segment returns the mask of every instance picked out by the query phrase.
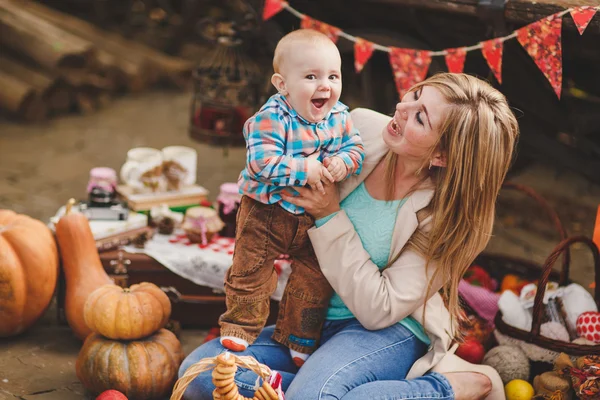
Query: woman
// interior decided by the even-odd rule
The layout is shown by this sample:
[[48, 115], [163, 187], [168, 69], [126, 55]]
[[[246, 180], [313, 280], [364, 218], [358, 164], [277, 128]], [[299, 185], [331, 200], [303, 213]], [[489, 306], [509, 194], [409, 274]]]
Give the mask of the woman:
[[[392, 119], [368, 110], [354, 110], [352, 116], [365, 143], [366, 155], [362, 173], [341, 184], [339, 192], [335, 186], [326, 184], [326, 194], [302, 188], [298, 197], [287, 196], [286, 200], [303, 207], [317, 220], [309, 234], [323, 272], [335, 290], [322, 334], [321, 345], [298, 372], [285, 348], [270, 339], [273, 327], [267, 327], [246, 353], [283, 374], [286, 399], [407, 399], [414, 398], [458, 399], [505, 398], [496, 372], [488, 367], [468, 364], [452, 354], [455, 347], [451, 347], [459, 311], [457, 286], [460, 279], [477, 254], [485, 248], [491, 234], [496, 198], [509, 166], [518, 133], [518, 125], [503, 95], [481, 80], [462, 74], [439, 74], [413, 87], [400, 102]], [[210, 375], [201, 375], [190, 386], [185, 395], [191, 399], [211, 399]], [[223, 349], [214, 340], [194, 351], [183, 363], [180, 373], [199, 359], [219, 354]], [[240, 371], [235, 378], [244, 395], [250, 396], [256, 377], [251, 371]], [[441, 288], [448, 306], [439, 294]]]

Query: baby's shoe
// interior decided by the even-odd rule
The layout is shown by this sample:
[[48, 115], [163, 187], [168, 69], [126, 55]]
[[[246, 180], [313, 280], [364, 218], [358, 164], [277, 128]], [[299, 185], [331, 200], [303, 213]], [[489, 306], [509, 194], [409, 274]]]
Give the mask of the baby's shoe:
[[230, 336], [221, 336], [220, 341], [221, 345], [230, 350], [236, 352], [240, 352], [246, 350], [248, 346], [248, 342], [242, 339], [236, 337]]
[[303, 365], [308, 358], [310, 354], [306, 354], [295, 351], [291, 349], [290, 348], [290, 353], [293, 361], [295, 365], [299, 368]]

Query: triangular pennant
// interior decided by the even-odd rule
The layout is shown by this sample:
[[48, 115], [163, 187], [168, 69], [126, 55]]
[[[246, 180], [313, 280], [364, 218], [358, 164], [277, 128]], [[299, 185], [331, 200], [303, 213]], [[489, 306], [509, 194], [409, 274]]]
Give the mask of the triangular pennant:
[[427, 74], [429, 66], [431, 62], [431, 56], [429, 51], [424, 51], [409, 49], [391, 47], [389, 56], [392, 69], [394, 76], [397, 89], [401, 98], [407, 90], [411, 88], [415, 84], [424, 80]]
[[593, 7], [589, 6], [583, 6], [581, 7], [573, 8], [570, 12], [573, 19], [577, 28], [581, 36], [583, 34], [589, 23], [594, 16], [597, 10]]
[[500, 84], [502, 83], [502, 65], [503, 43], [502, 39], [494, 39], [482, 42], [482, 53], [488, 64], [493, 73]]
[[538, 67], [544, 74], [552, 86], [559, 100], [561, 96], [562, 82], [562, 57], [561, 36], [562, 18], [558, 17], [549, 17], [525, 26], [517, 31], [517, 38], [520, 43], [533, 59]]
[[456, 48], [448, 49], [447, 48], [445, 57], [446, 63], [448, 67], [448, 71], [452, 73], [462, 73], [464, 69], [464, 65], [466, 56], [466, 50], [465, 46], [460, 48]]
[[354, 54], [355, 62], [354, 60], [355, 69], [358, 74], [363, 68], [366, 63], [370, 58], [374, 50], [374, 44], [371, 42], [358, 37], [354, 45]]
[[339, 28], [333, 26], [317, 20], [307, 16], [304, 16], [301, 21], [301, 28], [306, 29], [311, 29], [316, 30], [326, 35], [335, 43], [337, 42], [339, 35], [341, 31]]
[[267, 20], [269, 19], [278, 13], [283, 10], [284, 6], [288, 4], [284, 1], [280, 0], [265, 0], [265, 2], [263, 12], [263, 20]]

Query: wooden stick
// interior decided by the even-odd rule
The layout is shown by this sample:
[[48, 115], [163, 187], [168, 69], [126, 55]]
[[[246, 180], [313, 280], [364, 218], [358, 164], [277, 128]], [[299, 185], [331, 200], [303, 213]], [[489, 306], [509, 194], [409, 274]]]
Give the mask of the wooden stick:
[[45, 119], [47, 115], [47, 109], [44, 103], [37, 94], [34, 87], [22, 81], [14, 76], [3, 71], [0, 71], [0, 108], [4, 108], [17, 117], [30, 121], [39, 121]]
[[94, 46], [88, 41], [71, 34], [52, 24], [27, 12], [8, 0], [0, 0], [0, 44], [26, 55], [44, 67], [53, 68], [60, 66], [74, 66], [83, 67], [89, 64], [94, 56]]

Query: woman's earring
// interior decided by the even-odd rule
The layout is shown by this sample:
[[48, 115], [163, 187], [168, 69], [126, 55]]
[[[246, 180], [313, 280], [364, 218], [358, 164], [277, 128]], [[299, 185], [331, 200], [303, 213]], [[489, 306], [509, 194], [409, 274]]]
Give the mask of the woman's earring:
[[432, 162], [430, 159], [429, 165], [429, 169], [430, 171], [432, 166]]

